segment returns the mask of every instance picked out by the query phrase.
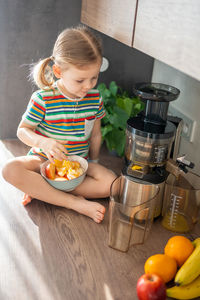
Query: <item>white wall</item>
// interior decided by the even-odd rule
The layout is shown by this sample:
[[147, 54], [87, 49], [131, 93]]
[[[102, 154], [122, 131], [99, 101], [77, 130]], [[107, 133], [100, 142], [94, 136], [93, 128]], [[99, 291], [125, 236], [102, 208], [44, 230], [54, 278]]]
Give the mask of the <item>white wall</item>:
[[191, 119], [196, 121], [195, 134], [192, 142], [187, 141], [182, 136], [180, 147], [180, 154], [187, 154], [187, 159], [192, 161], [195, 163], [195, 167], [194, 171], [200, 175], [200, 82], [169, 66], [155, 59], [152, 78], [152, 82], [158, 82], [162, 83], [169, 84], [178, 88], [181, 92], [179, 98], [170, 104], [183, 113], [191, 118]]

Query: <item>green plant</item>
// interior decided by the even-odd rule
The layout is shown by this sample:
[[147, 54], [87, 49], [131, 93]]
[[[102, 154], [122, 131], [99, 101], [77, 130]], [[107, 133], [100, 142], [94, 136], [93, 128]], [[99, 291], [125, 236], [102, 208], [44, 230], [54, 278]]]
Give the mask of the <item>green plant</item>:
[[105, 111], [106, 111], [106, 116], [102, 120], [102, 127], [101, 129], [103, 142], [104, 140], [109, 151], [115, 151], [120, 156], [124, 156], [125, 142], [125, 132], [127, 121], [130, 117], [136, 116], [138, 113], [144, 109], [144, 103], [137, 97], [130, 97], [126, 91], [117, 86], [116, 82], [112, 81], [109, 85], [108, 89], [104, 83], [99, 84], [97, 88], [100, 92], [103, 99]]

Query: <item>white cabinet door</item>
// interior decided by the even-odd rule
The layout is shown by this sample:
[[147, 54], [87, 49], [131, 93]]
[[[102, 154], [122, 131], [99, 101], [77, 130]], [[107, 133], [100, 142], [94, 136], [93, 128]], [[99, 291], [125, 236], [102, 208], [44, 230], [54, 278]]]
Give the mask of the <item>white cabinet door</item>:
[[137, 14], [133, 47], [138, 49], [147, 54], [193, 77], [200, 80], [200, 0], [139, 0]]
[[81, 22], [121, 42], [127, 45], [132, 46], [135, 19], [136, 5], [137, 0], [122, 0], [124, 1], [116, 0], [82, 0], [81, 18]]

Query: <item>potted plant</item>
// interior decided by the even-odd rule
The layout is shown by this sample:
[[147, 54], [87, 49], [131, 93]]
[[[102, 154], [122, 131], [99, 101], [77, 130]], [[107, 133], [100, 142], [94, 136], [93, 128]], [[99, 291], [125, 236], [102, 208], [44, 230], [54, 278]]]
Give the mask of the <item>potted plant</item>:
[[97, 88], [101, 94], [104, 103], [104, 107], [106, 112], [106, 116], [102, 120], [102, 129], [101, 127], [102, 135], [102, 140], [105, 141], [106, 146], [109, 151], [114, 151], [117, 155], [121, 157], [124, 155], [125, 145], [125, 133], [127, 121], [129, 118], [135, 116], [144, 109], [144, 103], [137, 97], [130, 97], [126, 91], [117, 86], [116, 82], [112, 81], [107, 88], [104, 83], [99, 84]]

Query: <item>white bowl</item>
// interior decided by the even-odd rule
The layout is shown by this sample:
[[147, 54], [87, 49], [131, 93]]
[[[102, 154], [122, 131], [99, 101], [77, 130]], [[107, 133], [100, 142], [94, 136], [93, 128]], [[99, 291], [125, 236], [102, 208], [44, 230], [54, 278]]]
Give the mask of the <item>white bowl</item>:
[[84, 173], [80, 176], [76, 178], [69, 180], [60, 181], [52, 180], [46, 177], [46, 174], [45, 172], [46, 166], [51, 162], [48, 160], [41, 164], [40, 168], [40, 172], [43, 178], [52, 186], [57, 189], [64, 191], [71, 191], [81, 184], [84, 179], [85, 178], [88, 167], [88, 163], [87, 160], [82, 157], [75, 155], [70, 155], [72, 156], [67, 156], [66, 160], [77, 161], [79, 162], [84, 171]]

